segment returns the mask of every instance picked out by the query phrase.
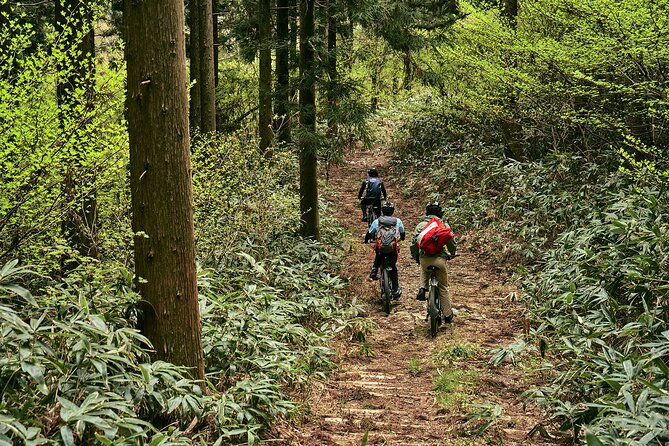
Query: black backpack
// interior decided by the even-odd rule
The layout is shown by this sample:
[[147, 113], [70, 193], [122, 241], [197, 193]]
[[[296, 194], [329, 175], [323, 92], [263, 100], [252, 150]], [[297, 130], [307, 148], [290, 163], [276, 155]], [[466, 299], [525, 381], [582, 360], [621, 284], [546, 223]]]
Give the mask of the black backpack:
[[379, 178], [373, 177], [367, 179], [367, 183], [366, 198], [380, 198], [382, 194], [381, 186], [383, 182]]

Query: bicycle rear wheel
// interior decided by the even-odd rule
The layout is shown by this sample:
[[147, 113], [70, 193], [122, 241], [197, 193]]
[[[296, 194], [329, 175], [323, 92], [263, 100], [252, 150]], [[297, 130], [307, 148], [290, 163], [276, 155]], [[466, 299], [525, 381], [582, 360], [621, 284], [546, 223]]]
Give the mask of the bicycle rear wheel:
[[431, 283], [429, 293], [428, 306], [428, 310], [430, 322], [430, 333], [432, 338], [436, 337], [437, 329], [440, 321], [439, 320], [440, 318], [438, 304], [438, 293], [439, 293], [437, 284]]
[[381, 291], [383, 303], [384, 311], [388, 314], [390, 314], [391, 306], [391, 295], [390, 274], [388, 268], [384, 267], [382, 271], [381, 278]]

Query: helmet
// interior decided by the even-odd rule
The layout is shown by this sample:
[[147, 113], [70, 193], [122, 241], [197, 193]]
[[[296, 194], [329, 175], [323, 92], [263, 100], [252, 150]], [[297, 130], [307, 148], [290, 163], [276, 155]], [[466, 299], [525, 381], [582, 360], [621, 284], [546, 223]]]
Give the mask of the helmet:
[[374, 167], [373, 167], [368, 170], [368, 175], [371, 177], [378, 177], [378, 170]]
[[429, 204], [426, 206], [426, 215], [434, 215], [440, 218], [443, 216], [443, 211], [441, 206], [438, 202], [434, 202]]
[[389, 201], [385, 201], [381, 207], [382, 215], [387, 216], [392, 216], [392, 213], [393, 215], [395, 209], [395, 205], [391, 202]]

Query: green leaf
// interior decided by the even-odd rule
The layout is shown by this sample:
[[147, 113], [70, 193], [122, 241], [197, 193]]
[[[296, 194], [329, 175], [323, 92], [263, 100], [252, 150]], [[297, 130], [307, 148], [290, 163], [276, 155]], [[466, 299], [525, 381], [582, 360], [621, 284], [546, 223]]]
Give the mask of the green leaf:
[[25, 372], [29, 374], [37, 384], [37, 388], [43, 395], [48, 395], [49, 391], [46, 385], [42, 370], [38, 365], [27, 362], [21, 362], [21, 369]]
[[72, 431], [70, 427], [66, 425], [62, 425], [60, 429], [61, 439], [63, 440], [63, 444], [66, 446], [74, 446], [74, 436]]
[[604, 446], [604, 443], [603, 443], [599, 440], [597, 436], [596, 436], [590, 431], [586, 431], [586, 441], [588, 446]]

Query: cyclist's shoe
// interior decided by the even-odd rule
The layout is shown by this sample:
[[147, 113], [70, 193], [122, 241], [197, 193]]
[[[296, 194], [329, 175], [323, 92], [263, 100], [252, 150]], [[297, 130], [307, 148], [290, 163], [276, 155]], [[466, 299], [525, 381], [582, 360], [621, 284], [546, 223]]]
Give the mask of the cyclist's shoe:
[[402, 289], [399, 287], [393, 291], [391, 295], [392, 299], [397, 300], [399, 299], [402, 293]]
[[367, 221], [367, 217], [368, 216], [364, 215], [362, 216], [362, 220], [360, 221], [365, 222]]
[[446, 324], [451, 324], [453, 320], [453, 313], [451, 313], [451, 314], [447, 316], [443, 316], [443, 323]]
[[421, 287], [418, 292], [416, 298], [416, 300], [421, 301], [425, 301], [426, 299], [426, 295], [425, 297], [426, 291], [426, 289]]
[[372, 267], [372, 269], [370, 273], [369, 278], [371, 280], [378, 280], [378, 274], [377, 276], [378, 270], [378, 268], [376, 268]]

